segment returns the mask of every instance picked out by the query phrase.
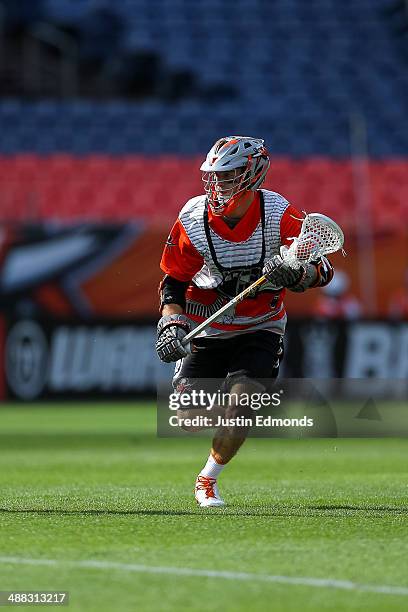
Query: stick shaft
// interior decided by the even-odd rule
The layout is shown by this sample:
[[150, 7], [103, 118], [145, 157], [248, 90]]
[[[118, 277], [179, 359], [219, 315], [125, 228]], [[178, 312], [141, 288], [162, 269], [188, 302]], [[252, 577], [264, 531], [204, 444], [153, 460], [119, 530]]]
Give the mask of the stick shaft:
[[261, 276], [261, 277], [245, 289], [242, 292], [232, 299], [199, 325], [183, 338], [182, 342], [183, 346], [187, 344], [194, 338], [210, 325], [232, 306], [234, 305], [246, 297], [253, 289], [262, 284], [267, 280], [265, 276]]
[[[182, 343], [184, 346], [197, 336], [223, 314], [232, 306], [243, 299], [256, 287], [263, 284], [268, 279], [264, 276], [261, 276], [258, 280], [253, 283], [204, 321], [183, 338]], [[312, 213], [306, 217], [320, 218], [327, 225], [334, 226], [340, 237], [341, 244], [336, 250], [342, 248], [344, 241], [344, 235], [341, 229], [333, 220], [326, 216], [319, 213]], [[336, 252], [327, 248], [321, 247], [319, 255], [323, 255], [330, 252]], [[299, 239], [302, 237], [305, 222], [304, 218]], [[297, 260], [299, 264], [302, 263], [306, 263], [310, 260], [303, 259], [305, 260]], [[284, 252], [283, 254], [281, 250], [281, 256], [284, 261], [285, 259]]]

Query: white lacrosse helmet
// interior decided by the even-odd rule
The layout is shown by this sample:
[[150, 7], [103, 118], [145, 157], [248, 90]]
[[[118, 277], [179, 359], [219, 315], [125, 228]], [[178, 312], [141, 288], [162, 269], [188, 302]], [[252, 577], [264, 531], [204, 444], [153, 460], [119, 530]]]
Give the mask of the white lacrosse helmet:
[[[200, 168], [203, 174], [202, 179], [209, 204], [214, 214], [221, 215], [235, 208], [238, 204], [233, 202], [237, 195], [245, 190], [256, 191], [263, 182], [270, 165], [268, 152], [264, 145], [264, 140], [256, 138], [243, 136], [229, 136], [220, 139], [216, 142], [207, 155], [206, 159]], [[226, 173], [224, 178], [222, 173]]]

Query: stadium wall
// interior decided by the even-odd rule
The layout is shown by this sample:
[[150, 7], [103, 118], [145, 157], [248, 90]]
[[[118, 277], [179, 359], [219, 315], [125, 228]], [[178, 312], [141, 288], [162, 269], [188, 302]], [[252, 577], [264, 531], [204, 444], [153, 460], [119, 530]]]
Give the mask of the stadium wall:
[[[67, 219], [65, 223], [54, 221], [14, 223], [3, 223], [0, 250], [0, 298], [5, 308], [18, 314], [26, 309], [55, 318], [75, 317], [86, 320], [102, 318], [127, 319], [154, 318], [158, 316], [158, 285], [162, 275], [159, 265], [162, 250], [172, 222], [157, 224], [144, 220], [121, 222], [74, 222]], [[405, 271], [408, 260], [408, 235], [402, 231], [396, 234], [385, 232], [376, 236], [374, 256], [376, 288], [374, 308], [368, 311], [378, 317], [387, 317], [396, 294], [403, 290]], [[361, 296], [361, 262], [365, 253], [357, 238], [346, 232], [346, 258], [339, 253], [331, 257], [336, 269], [346, 272], [350, 281], [349, 292], [359, 300]], [[286, 302], [289, 314], [300, 317], [316, 315], [319, 311], [318, 304], [322, 295], [321, 290], [314, 290], [299, 296], [287, 291]]]
[[[0, 292], [2, 320], [0, 327], [0, 397], [27, 400], [62, 397], [130, 397], [153, 392], [158, 381], [171, 377], [172, 366], [161, 364], [154, 353], [155, 323], [157, 319], [157, 289], [161, 274], [158, 261], [169, 229], [184, 201], [202, 191], [198, 165], [202, 158], [171, 156], [48, 155], [20, 154], [0, 156], [1, 239], [0, 244]], [[387, 320], [394, 295], [403, 293], [408, 254], [406, 215], [408, 160], [370, 160], [368, 167], [372, 218], [364, 219], [358, 211], [352, 161], [316, 157], [306, 159], [274, 158], [266, 187], [282, 193], [301, 210], [321, 211], [334, 217], [345, 228], [347, 257], [333, 255], [334, 268], [344, 270], [350, 279], [350, 293], [358, 300], [361, 296], [361, 269], [366, 255], [358, 233], [367, 224], [373, 225], [375, 290], [372, 321], [331, 321], [318, 319], [320, 290], [285, 297], [289, 316], [284, 376], [350, 376], [407, 377], [408, 345], [407, 321]]]
[[[2, 384], [6, 398], [28, 401], [43, 399], [89, 399], [130, 398], [142, 395], [154, 395], [159, 384], [171, 380], [174, 364], [161, 363], [154, 352], [156, 328], [153, 322], [95, 321], [89, 323], [26, 318], [17, 320], [10, 317], [7, 321], [3, 356], [5, 365]], [[292, 320], [288, 327], [282, 376], [294, 378], [355, 378], [406, 379], [408, 375], [408, 323], [383, 321], [326, 321]]]

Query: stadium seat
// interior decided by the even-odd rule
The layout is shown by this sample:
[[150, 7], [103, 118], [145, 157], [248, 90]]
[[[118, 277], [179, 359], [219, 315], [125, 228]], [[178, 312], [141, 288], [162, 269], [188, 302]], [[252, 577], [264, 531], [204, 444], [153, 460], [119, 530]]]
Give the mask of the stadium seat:
[[[81, 211], [97, 215], [152, 214], [166, 201], [166, 214], [173, 215], [184, 199], [201, 190], [197, 165], [214, 140], [225, 133], [246, 133], [264, 137], [274, 159], [268, 183], [289, 196], [298, 205], [328, 207], [348, 222], [354, 189], [350, 162], [350, 112], [358, 112], [366, 122], [368, 155], [373, 159], [372, 188], [376, 225], [396, 225], [407, 195], [406, 175], [408, 148], [408, 133], [405, 127], [408, 84], [406, 58], [393, 38], [382, 11], [388, 0], [361, 0], [354, 2], [288, 0], [278, 3], [262, 0], [245, 1], [207, 0], [156, 0], [125, 0], [114, 5], [114, 11], [127, 23], [119, 47], [124, 52], [146, 49], [158, 55], [164, 71], [171, 75], [179, 70], [189, 70], [196, 93], [169, 103], [159, 95], [138, 101], [46, 100], [0, 99], [0, 180], [3, 209], [18, 216], [26, 209], [31, 192], [41, 203], [40, 214], [80, 215]], [[51, 22], [73, 25], [104, 1], [45, 0], [43, 9]], [[233, 87], [236, 95], [225, 94], [227, 85]], [[392, 205], [384, 209], [381, 203], [388, 198]], [[62, 200], [56, 208], [56, 195]], [[225, 93], [217, 97], [217, 88]]]

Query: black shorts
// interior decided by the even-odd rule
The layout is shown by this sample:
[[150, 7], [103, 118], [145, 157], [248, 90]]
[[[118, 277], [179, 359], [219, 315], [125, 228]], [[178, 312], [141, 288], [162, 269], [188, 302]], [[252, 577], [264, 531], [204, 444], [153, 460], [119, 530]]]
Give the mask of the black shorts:
[[229, 338], [199, 338], [193, 341], [198, 350], [177, 363], [172, 384], [176, 390], [178, 385], [181, 381], [199, 379], [223, 379], [237, 374], [257, 380], [263, 384], [262, 379], [275, 379], [278, 374], [280, 362], [283, 356], [283, 337], [278, 334], [264, 330], [240, 334]]

